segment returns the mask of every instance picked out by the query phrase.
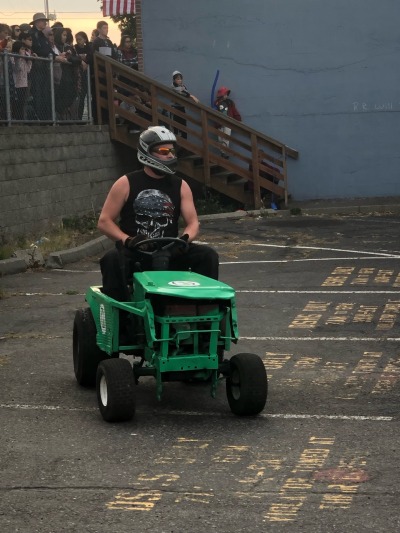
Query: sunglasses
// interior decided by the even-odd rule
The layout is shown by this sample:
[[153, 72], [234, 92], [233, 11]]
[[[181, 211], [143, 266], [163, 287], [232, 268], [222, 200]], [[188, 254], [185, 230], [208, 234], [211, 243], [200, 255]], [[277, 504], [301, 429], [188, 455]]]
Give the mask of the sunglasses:
[[175, 156], [176, 152], [175, 148], [160, 147], [156, 149], [155, 148], [154, 152], [160, 155], [169, 155], [170, 153]]

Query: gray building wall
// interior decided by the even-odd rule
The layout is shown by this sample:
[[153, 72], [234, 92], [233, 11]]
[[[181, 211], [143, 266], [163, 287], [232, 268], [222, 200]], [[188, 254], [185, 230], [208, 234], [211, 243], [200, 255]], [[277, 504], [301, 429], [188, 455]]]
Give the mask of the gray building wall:
[[48, 126], [0, 128], [0, 238], [21, 235], [30, 235], [49, 228], [49, 224], [57, 223], [64, 217], [84, 215], [100, 209], [113, 182], [131, 166], [136, 166], [136, 159], [132, 153], [132, 162], [128, 161], [131, 150], [112, 144], [107, 127], [95, 126], [64, 126], [56, 127]]
[[171, 73], [177, 69], [182, 71], [189, 90], [209, 106], [211, 90], [217, 69], [219, 73], [218, 85], [228, 86], [246, 124], [300, 151], [299, 161], [288, 161], [289, 191], [295, 199], [339, 198], [399, 195], [400, 83], [400, 3], [396, 0], [214, 0], [163, 0], [161, 8], [159, 0], [144, 0], [142, 6], [144, 73], [167, 85], [171, 84]]

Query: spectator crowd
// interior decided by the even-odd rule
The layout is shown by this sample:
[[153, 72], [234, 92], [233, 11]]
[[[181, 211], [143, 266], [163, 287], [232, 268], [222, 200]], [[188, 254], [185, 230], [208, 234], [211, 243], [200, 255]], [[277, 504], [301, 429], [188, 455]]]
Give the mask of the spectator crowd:
[[[51, 27], [44, 13], [35, 13], [29, 23], [15, 24], [11, 26], [0, 22], [0, 121], [12, 120], [21, 121], [53, 121], [52, 98], [52, 88], [54, 93], [55, 118], [59, 121], [81, 121], [88, 117], [88, 107], [91, 106], [92, 116], [96, 119], [96, 107], [94, 101], [94, 87], [93, 70], [93, 53], [97, 52], [107, 55], [137, 70], [137, 53], [133, 37], [123, 34], [119, 46], [112, 43], [108, 37], [108, 24], [104, 21], [98, 22], [89, 39], [86, 33], [82, 31], [73, 34], [72, 30], [63, 26], [62, 22], [55, 22]], [[91, 87], [92, 101], [88, 102], [89, 87]]]

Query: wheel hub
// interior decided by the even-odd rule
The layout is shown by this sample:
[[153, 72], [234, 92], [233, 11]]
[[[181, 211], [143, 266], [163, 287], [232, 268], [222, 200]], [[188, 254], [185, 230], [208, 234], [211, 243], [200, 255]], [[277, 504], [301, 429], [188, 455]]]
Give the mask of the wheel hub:
[[107, 384], [105, 376], [103, 376], [105, 375], [101, 376], [99, 388], [101, 403], [102, 401], [103, 406], [107, 406], [108, 401], [108, 397]]

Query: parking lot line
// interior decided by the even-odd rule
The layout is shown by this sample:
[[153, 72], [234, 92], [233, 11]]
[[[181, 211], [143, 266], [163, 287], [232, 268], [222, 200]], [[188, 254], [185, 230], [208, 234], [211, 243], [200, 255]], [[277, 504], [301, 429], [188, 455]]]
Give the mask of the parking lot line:
[[[277, 413], [260, 413], [257, 418], [299, 419], [314, 419], [337, 420], [366, 421], [392, 421], [394, 418], [390, 416], [376, 416], [354, 415], [336, 415], [314, 414]], [[78, 408], [47, 405], [10, 404], [9, 404], [0, 404], [0, 409], [32, 410], [47, 411], [66, 411], [70, 412], [75, 411], [94, 412], [98, 411], [98, 408]], [[154, 416], [194, 416], [220, 417], [233, 417], [230, 412], [223, 413], [219, 412], [175, 410], [163, 411], [156, 413], [152, 410], [138, 410], [135, 412], [139, 415], [151, 414]]]
[[328, 290], [281, 290], [236, 290], [235, 293], [266, 293], [289, 294], [387, 294], [400, 295], [400, 291], [392, 290]]
[[337, 341], [344, 342], [342, 341], [361, 342], [400, 342], [400, 337], [309, 337], [294, 337], [272, 336], [253, 337], [247, 336], [240, 336], [240, 340], [271, 341], [318, 341], [322, 342], [329, 341]]
[[344, 261], [369, 260], [383, 260], [400, 259], [400, 256], [388, 256], [372, 255], [374, 256], [362, 257], [339, 257], [317, 258], [288, 259], [280, 260], [261, 260], [239, 261], [233, 261], [227, 262], [221, 261], [220, 265], [252, 264], [275, 263], [285, 263], [308, 262], [321, 262]]
[[371, 252], [367, 251], [346, 249], [325, 247], [306, 246], [298, 245], [281, 245], [261, 243], [250, 243], [254, 246], [261, 247], [283, 248], [298, 249], [315, 250], [319, 251], [340, 252], [378, 256], [397, 258], [400, 258], [400, 255], [398, 254], [389, 253], [377, 251]]
[[[235, 290], [237, 294], [241, 293], [245, 294], [246, 293], [253, 294], [257, 293], [266, 294], [331, 294], [335, 295], [348, 294], [379, 294], [400, 295], [400, 291], [392, 290], [320, 290], [281, 290]], [[65, 296], [68, 294], [60, 292], [56, 293], [44, 292], [14, 292], [13, 296]], [[74, 296], [85, 296], [85, 293], [74, 293]]]

